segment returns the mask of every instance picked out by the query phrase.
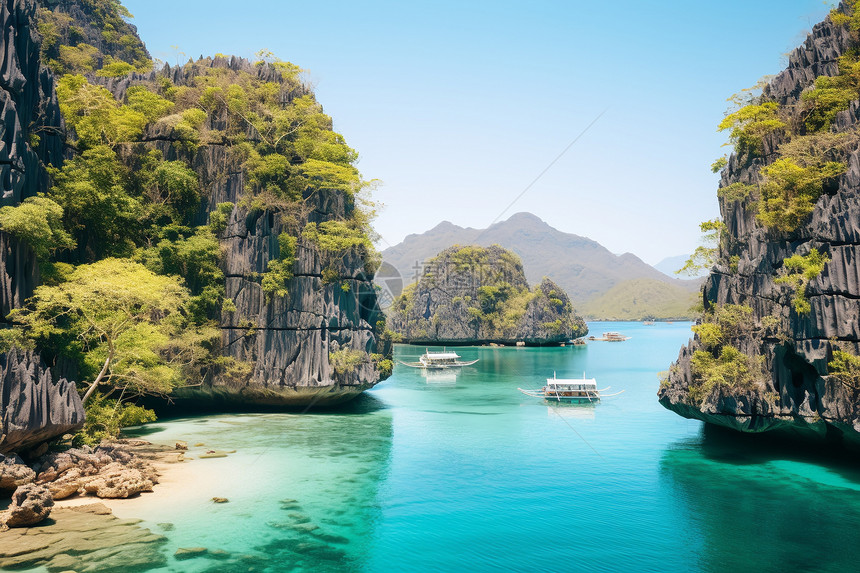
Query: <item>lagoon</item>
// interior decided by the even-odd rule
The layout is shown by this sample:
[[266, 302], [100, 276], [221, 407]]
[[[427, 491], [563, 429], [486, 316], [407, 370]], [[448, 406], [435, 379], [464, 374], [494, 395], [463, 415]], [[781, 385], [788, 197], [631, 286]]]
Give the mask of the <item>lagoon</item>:
[[[458, 347], [462, 357], [481, 361], [457, 374], [428, 376], [420, 370], [397, 367], [393, 376], [351, 404], [345, 411], [284, 414], [233, 414], [159, 421], [137, 432], [153, 442], [188, 441], [191, 458], [208, 449], [237, 450], [226, 458], [195, 459], [176, 471], [185, 485], [166, 485], [133, 506], [134, 517], [168, 538], [168, 554], [180, 547], [204, 547], [243, 556], [255, 571], [784, 571], [854, 571], [860, 554], [860, 468], [835, 458], [718, 432], [664, 410], [656, 400], [659, 370], [666, 370], [690, 335], [690, 323], [589, 323], [592, 334], [615, 329], [633, 337], [624, 343], [589, 342], [586, 347], [538, 348]], [[595, 405], [559, 405], [522, 395], [516, 387], [538, 387], [556, 371], [559, 377], [587, 376], [624, 393]], [[205, 556], [150, 571], [227, 571], [224, 564]], [[421, 354], [424, 348], [397, 346], [396, 357], [407, 361]], [[212, 504], [212, 496], [228, 497], [230, 503]]]

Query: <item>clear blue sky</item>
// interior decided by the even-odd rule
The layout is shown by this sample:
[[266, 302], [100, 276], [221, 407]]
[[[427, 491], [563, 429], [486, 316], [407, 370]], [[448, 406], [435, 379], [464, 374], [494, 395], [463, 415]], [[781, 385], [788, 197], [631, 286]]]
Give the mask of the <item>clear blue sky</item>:
[[360, 152], [359, 167], [366, 178], [384, 181], [375, 197], [386, 205], [376, 222], [382, 249], [446, 220], [464, 226], [485, 227], [602, 111], [607, 111], [508, 212], [531, 211], [561, 230], [591, 237], [616, 253], [631, 252], [653, 264], [668, 256], [691, 252], [699, 242], [698, 222], [717, 216], [716, 178], [708, 165], [726, 151], [715, 128], [725, 111], [727, 96], [786, 66], [786, 56], [830, 7], [820, 0], [724, 0], [717, 2], [615, 0], [436, 2], [219, 0], [124, 0], [153, 56], [175, 64], [179, 47], [184, 59], [221, 52], [249, 57], [263, 48], [306, 69], [319, 99], [349, 143]]

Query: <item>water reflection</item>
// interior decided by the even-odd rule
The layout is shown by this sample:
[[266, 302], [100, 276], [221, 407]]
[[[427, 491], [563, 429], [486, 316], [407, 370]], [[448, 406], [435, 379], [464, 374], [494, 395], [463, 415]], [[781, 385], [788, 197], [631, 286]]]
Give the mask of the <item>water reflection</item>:
[[558, 417], [566, 419], [589, 420], [595, 419], [596, 403], [566, 403], [562, 402], [556, 403], [548, 400], [547, 412], [549, 417]]
[[860, 553], [860, 467], [835, 458], [830, 452], [812, 450], [775, 442], [766, 437], [738, 435], [707, 426], [698, 437], [675, 442], [664, 454], [660, 462], [660, 482], [672, 491], [672, 503], [687, 523], [685, 535], [701, 540], [699, 570], [709, 571], [754, 570], [760, 572], [805, 571], [855, 571]]
[[456, 385], [458, 377], [458, 370], [450, 369], [435, 370], [433, 369], [422, 369], [421, 374], [427, 384], [442, 386], [451, 386]]

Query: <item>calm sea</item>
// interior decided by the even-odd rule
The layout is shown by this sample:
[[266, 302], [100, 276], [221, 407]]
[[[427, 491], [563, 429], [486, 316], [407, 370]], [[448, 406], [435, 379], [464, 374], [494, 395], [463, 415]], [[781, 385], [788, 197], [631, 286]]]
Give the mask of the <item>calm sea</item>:
[[[774, 571], [860, 571], [860, 472], [858, 466], [790, 448], [781, 448], [712, 431], [667, 411], [657, 403], [658, 371], [666, 370], [690, 335], [690, 324], [590, 323], [592, 334], [614, 329], [633, 337], [624, 343], [590, 342], [587, 346], [545, 349], [467, 347], [456, 349], [465, 359], [481, 359], [458, 374], [430, 376], [399, 365], [392, 377], [339, 413], [226, 415], [159, 422], [147, 427], [146, 438], [157, 442], [188, 441], [193, 454], [208, 448], [237, 451], [226, 458], [193, 460], [200, 484], [184, 497], [160, 504], [156, 494], [144, 512], [145, 525], [169, 537], [169, 549], [200, 546], [246, 556], [250, 566], [269, 571]], [[600, 384], [625, 393], [596, 405], [554, 405], [519, 393], [517, 387], [538, 387], [555, 372], [561, 377], [595, 376]], [[204, 557], [172, 564], [170, 571], [226, 571], [225, 564]], [[424, 348], [401, 346], [395, 352], [403, 360], [418, 358]], [[211, 495], [228, 497], [229, 504], [211, 504]]]

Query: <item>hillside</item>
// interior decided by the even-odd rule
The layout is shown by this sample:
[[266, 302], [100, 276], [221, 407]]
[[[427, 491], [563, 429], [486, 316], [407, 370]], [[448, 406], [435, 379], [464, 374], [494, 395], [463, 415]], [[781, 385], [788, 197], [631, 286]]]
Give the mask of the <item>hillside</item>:
[[672, 319], [691, 319], [696, 315], [691, 309], [698, 299], [698, 294], [656, 280], [643, 278], [644, 279], [633, 279], [619, 283], [604, 294], [580, 306], [577, 310], [587, 319], [624, 320], [641, 320], [652, 317]]
[[[486, 229], [464, 228], [445, 221], [424, 233], [409, 235], [399, 244], [382, 251], [383, 260], [399, 270], [406, 285], [416, 279], [416, 268], [443, 250], [455, 244], [488, 246], [497, 244], [516, 253], [523, 260], [527, 281], [537, 283], [545, 276], [556, 282], [566, 291], [577, 308], [605, 294], [616, 285], [632, 279], [649, 279], [655, 283], [648, 290], [660, 292], [657, 301], [666, 301], [683, 296], [685, 302], [688, 298], [686, 294], [698, 292], [700, 282], [670, 278], [632, 254], [615, 255], [597, 242], [582, 236], [559, 231], [531, 213], [517, 213], [506, 220], [495, 224]], [[621, 309], [608, 309], [617, 314]]]

